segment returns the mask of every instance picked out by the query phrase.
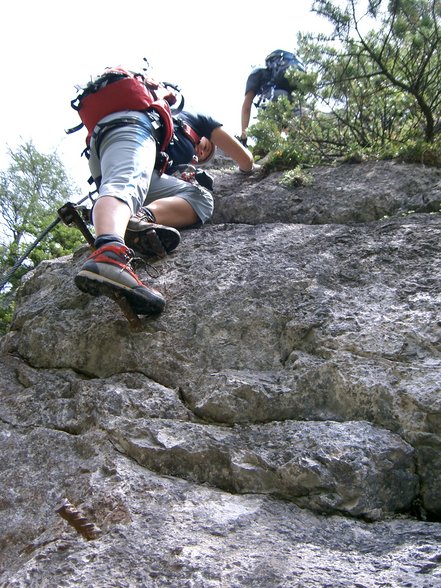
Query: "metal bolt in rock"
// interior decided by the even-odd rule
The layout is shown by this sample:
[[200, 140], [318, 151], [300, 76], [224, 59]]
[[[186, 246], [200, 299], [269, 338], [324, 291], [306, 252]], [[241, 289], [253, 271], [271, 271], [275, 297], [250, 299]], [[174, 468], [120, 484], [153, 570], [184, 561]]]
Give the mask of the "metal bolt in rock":
[[66, 499], [64, 499], [62, 504], [56, 511], [63, 518], [82, 535], [86, 540], [96, 540], [101, 533], [101, 530], [93, 523], [88, 522], [86, 518]]

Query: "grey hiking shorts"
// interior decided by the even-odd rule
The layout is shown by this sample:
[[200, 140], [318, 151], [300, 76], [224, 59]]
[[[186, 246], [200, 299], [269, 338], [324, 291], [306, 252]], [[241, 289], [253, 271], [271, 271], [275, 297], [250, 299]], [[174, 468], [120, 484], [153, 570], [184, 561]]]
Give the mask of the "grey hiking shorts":
[[195, 185], [172, 176], [165, 174], [161, 175], [155, 170], [152, 175], [147, 197], [144, 203], [146, 206], [156, 200], [172, 196], [179, 197], [185, 200], [190, 204], [200, 220], [201, 225], [211, 218], [214, 209], [213, 198], [210, 192], [198, 185]]
[[165, 174], [161, 175], [154, 169], [157, 149], [154, 129], [148, 116], [139, 111], [125, 111], [106, 116], [99, 122], [100, 126], [127, 118], [139, 120], [139, 124], [129, 124], [121, 126], [110, 127], [100, 136], [98, 154], [95, 136], [91, 138], [89, 166], [93, 179], [101, 178], [97, 197], [112, 196], [127, 203], [133, 214], [143, 205], [147, 205], [155, 200], [173, 196], [182, 198], [190, 204], [203, 224], [213, 215], [213, 198], [209, 191], [201, 187]]
[[[98, 194], [102, 196], [112, 196], [127, 203], [133, 213], [137, 211], [143, 203], [148, 191], [156, 158], [156, 146], [155, 133], [151, 121], [144, 113], [135, 111], [124, 111], [109, 115], [100, 120], [95, 130], [99, 128], [104, 128], [99, 135], [99, 155], [97, 151], [96, 135], [91, 136], [89, 166], [93, 179], [100, 178]], [[119, 126], [110, 126], [105, 128], [106, 123], [116, 123], [125, 117], [139, 122], [139, 124], [130, 124]]]

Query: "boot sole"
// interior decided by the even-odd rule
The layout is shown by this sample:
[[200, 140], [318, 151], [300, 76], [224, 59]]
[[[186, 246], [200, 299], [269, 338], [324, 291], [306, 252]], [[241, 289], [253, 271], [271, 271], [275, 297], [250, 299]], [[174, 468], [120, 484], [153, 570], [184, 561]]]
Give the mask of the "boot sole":
[[175, 249], [176, 249], [180, 242], [180, 233], [175, 229], [164, 227], [158, 225], [154, 228], [141, 230], [139, 231], [131, 230], [127, 230], [125, 236], [125, 241], [126, 245], [135, 251], [147, 257], [163, 257]]
[[118, 302], [119, 297], [123, 296], [136, 314], [147, 315], [152, 315], [159, 314], [165, 308], [165, 299], [161, 296], [152, 292], [148, 292], [150, 299], [137, 295], [133, 289], [125, 287], [117, 283], [106, 280], [97, 274], [84, 270], [76, 275], [74, 280], [77, 287], [82, 291], [96, 297], [103, 295]]

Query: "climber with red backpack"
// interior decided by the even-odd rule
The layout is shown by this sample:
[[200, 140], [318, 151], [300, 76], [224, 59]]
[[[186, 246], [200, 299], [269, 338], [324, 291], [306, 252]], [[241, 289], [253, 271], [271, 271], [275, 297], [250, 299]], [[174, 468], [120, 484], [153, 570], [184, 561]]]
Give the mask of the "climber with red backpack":
[[[193, 121], [193, 132], [179, 138], [182, 121], [174, 120], [171, 108], [178, 98], [169, 87], [140, 74], [119, 68], [109, 68], [100, 76], [86, 86], [72, 104], [83, 122], [68, 133], [83, 125], [88, 129], [86, 143], [90, 170], [98, 192], [92, 211], [92, 221], [95, 228], [94, 252], [86, 261], [75, 278], [76, 285], [83, 291], [95, 296], [106, 295], [120, 302], [124, 300], [136, 314], [150, 315], [160, 313], [166, 304], [161, 293], [142, 283], [129, 264], [136, 253], [146, 256], [170, 253], [180, 242], [179, 228], [201, 225], [211, 217], [213, 210], [213, 199], [210, 191], [197, 183], [185, 181], [172, 175], [174, 165], [189, 164], [199, 157], [202, 163], [208, 160], [216, 144], [230, 154], [246, 172], [253, 166], [252, 155], [236, 140], [223, 131], [220, 123], [197, 114]], [[179, 150], [191, 134], [191, 150]], [[183, 114], [181, 118], [191, 119], [192, 115]]]
[[[177, 97], [165, 87], [142, 74], [118, 68], [107, 68], [103, 74], [83, 88], [81, 93], [72, 103], [87, 130], [86, 142], [89, 153], [89, 167], [98, 188], [98, 197], [95, 201], [92, 212], [92, 219], [95, 230], [95, 250], [86, 261], [75, 278], [76, 285], [83, 291], [95, 296], [106, 295], [112, 298], [125, 301], [136, 314], [149, 315], [160, 313], [165, 305], [165, 299], [161, 293], [141, 282], [130, 265], [135, 254], [124, 240], [129, 219], [139, 210], [147, 195], [155, 167], [158, 160], [157, 153], [165, 151], [173, 136], [173, 124], [171, 108]], [[179, 232], [175, 229], [157, 224], [154, 230], [163, 231], [174, 248], [179, 240]], [[182, 182], [183, 189], [187, 189], [186, 184]]]

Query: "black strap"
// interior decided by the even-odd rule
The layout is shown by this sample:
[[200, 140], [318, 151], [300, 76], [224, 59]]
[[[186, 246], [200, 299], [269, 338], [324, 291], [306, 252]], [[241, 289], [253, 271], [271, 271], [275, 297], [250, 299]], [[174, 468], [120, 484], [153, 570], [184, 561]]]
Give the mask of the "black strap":
[[[93, 131], [92, 138], [94, 139], [96, 152], [97, 152], [99, 158], [99, 152], [100, 146], [105, 134], [111, 130], [129, 125], [133, 125], [141, 127], [150, 131], [151, 129], [141, 120], [135, 117], [125, 117], [102, 123], [98, 123]], [[160, 116], [158, 113], [149, 111], [145, 113], [151, 121], [153, 123], [154, 137], [158, 146], [160, 145], [162, 124]]]
[[65, 130], [66, 135], [67, 134], [70, 134], [79, 131], [82, 127], [83, 129], [84, 124], [82, 123], [81, 123], [76, 126]]

